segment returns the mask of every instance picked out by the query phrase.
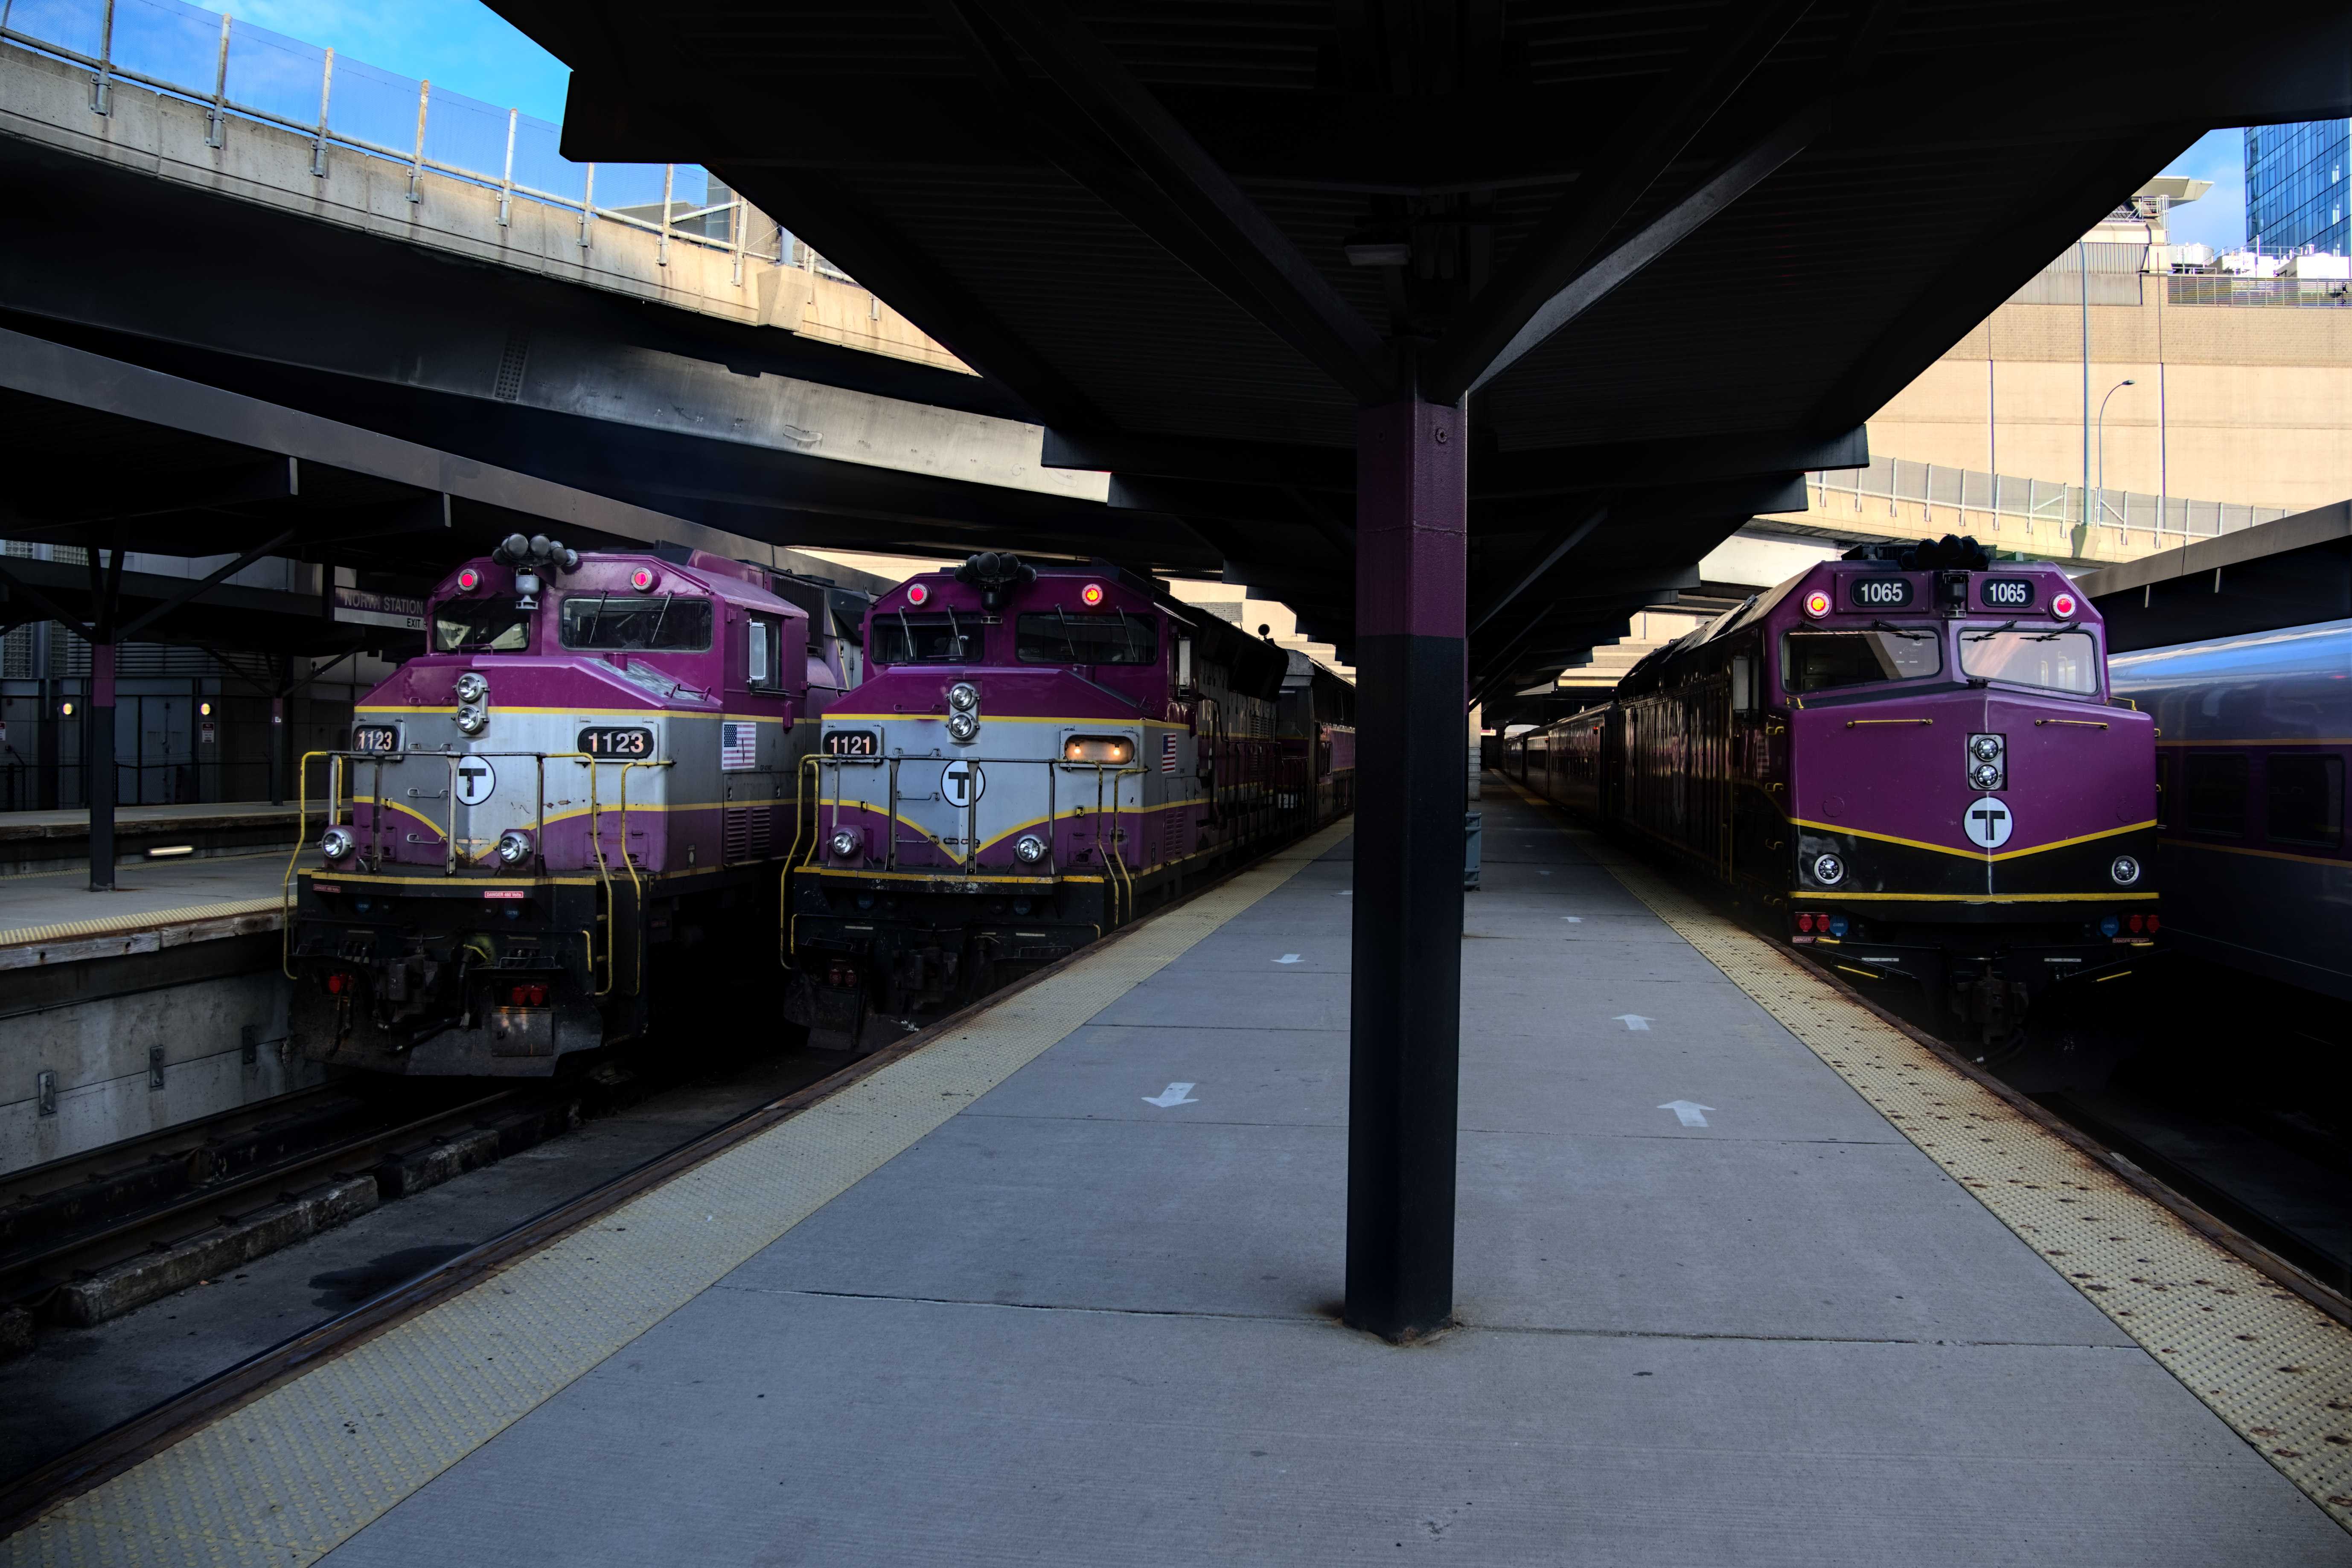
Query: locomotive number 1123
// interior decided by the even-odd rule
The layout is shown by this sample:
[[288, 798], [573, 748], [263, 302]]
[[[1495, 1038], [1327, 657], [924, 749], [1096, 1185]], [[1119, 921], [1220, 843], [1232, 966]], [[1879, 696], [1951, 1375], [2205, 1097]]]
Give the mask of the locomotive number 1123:
[[578, 734], [576, 750], [592, 757], [607, 757], [634, 760], [650, 758], [654, 753], [654, 734], [650, 729], [633, 727], [597, 727], [583, 729]]

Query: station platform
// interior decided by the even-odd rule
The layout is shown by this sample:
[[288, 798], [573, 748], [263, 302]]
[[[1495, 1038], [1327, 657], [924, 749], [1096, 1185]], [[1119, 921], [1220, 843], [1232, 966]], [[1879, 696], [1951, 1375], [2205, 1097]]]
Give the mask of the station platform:
[[[257, 802], [121, 805], [116, 810], [115, 837], [118, 864], [140, 864], [163, 857], [198, 858], [291, 849], [300, 824], [297, 806]], [[88, 863], [89, 816], [86, 808], [0, 812], [0, 878], [67, 872]]]
[[118, 868], [115, 889], [100, 893], [89, 889], [86, 867], [0, 878], [0, 970], [40, 966], [152, 951], [163, 945], [278, 929], [288, 855], [280, 851], [212, 858], [162, 860]]
[[1352, 848], [1343, 824], [1132, 930], [815, 1104], [156, 1453], [0, 1543], [0, 1563], [761, 1563], [1804, 1564], [2343, 1564], [2352, 1553], [2352, 1337], [1801, 965], [1530, 803], [1488, 791], [1483, 890], [1467, 897], [1456, 1328], [1402, 1349], [1340, 1327]]

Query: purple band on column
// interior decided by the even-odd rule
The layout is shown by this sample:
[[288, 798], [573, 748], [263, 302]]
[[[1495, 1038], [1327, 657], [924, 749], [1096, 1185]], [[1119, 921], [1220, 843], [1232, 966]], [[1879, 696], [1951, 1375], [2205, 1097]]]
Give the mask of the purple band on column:
[[110, 643], [98, 643], [90, 646], [90, 700], [92, 707], [111, 708], [115, 702], [116, 647]]
[[1465, 585], [1466, 567], [1466, 418], [1459, 409], [1411, 400], [1361, 411], [1359, 418], [1358, 490], [1357, 629], [1360, 636], [1404, 635], [1463, 638], [1465, 634]]

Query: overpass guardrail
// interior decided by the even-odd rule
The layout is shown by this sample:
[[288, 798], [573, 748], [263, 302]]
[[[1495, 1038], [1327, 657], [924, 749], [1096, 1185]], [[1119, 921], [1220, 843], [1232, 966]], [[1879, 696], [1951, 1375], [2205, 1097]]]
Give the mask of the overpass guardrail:
[[173, 0], [0, 0], [0, 39], [69, 62], [91, 72], [90, 109], [110, 115], [111, 84], [121, 79], [205, 108], [209, 145], [219, 147], [237, 120], [268, 124], [313, 139], [311, 174], [324, 178], [331, 150], [341, 147], [409, 164], [409, 200], [424, 200], [423, 174], [429, 172], [499, 191], [500, 225], [518, 198], [578, 214], [580, 247], [590, 247], [599, 221], [657, 235], [663, 264], [673, 241], [731, 253], [738, 284], [746, 256], [789, 266], [803, 264], [826, 276], [846, 279], [698, 165], [577, 163], [561, 156], [561, 126], [404, 77], [239, 19]]

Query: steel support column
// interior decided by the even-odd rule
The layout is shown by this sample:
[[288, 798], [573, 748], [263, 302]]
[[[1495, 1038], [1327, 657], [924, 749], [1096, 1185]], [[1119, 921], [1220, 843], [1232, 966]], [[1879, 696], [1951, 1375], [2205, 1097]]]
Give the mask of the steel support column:
[[1365, 410], [1359, 417], [1357, 564], [1359, 784], [1355, 839], [1346, 1322], [1395, 1342], [1442, 1328], [1452, 1315], [1464, 844], [1465, 598], [1466, 559], [1466, 420], [1461, 409], [1411, 400]]
[[89, 764], [85, 789], [89, 818], [89, 889], [95, 891], [114, 890], [117, 774], [115, 762], [115, 680], [116, 647], [111, 641], [100, 641], [89, 647], [90, 668], [86, 722]]

